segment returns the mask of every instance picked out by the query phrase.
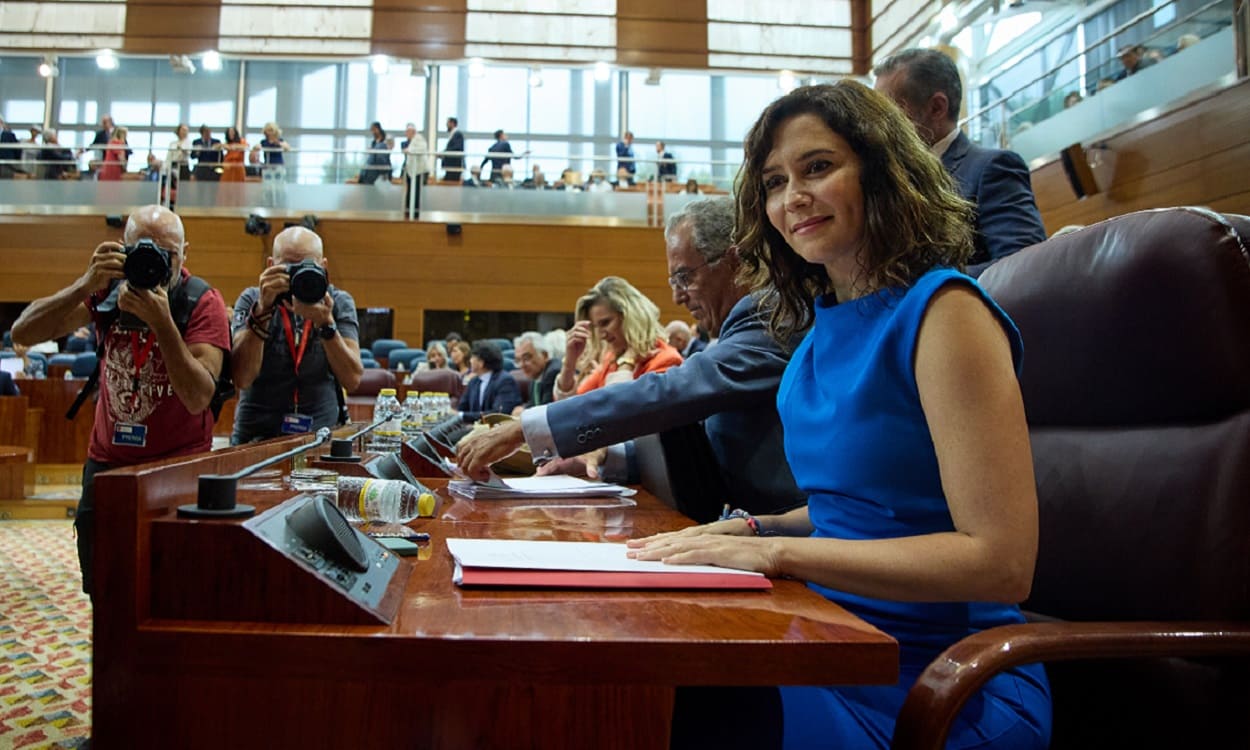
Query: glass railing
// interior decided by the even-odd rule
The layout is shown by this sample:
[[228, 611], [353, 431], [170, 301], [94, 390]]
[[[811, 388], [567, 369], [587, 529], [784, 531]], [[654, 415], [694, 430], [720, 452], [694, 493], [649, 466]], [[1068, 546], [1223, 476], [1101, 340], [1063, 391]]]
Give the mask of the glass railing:
[[[1146, 10], [1053, 65], [1048, 70], [982, 108], [971, 113], [966, 121], [969, 137], [984, 146], [1012, 148], [1028, 160], [1056, 153], [1069, 145], [1096, 137], [1145, 113], [1200, 89], [1236, 79], [1236, 63], [1233, 24], [1234, 0], [1213, 0], [1181, 14], [1181, 6], [1176, 0]], [[997, 75], [995, 80], [1019, 80], [1019, 73], [1009, 68]], [[1032, 55], [1026, 56], [1018, 65], [1037, 65]], [[1075, 34], [1077, 25], [1088, 24], [1085, 18], [1063, 33]]]
[[[397, 220], [411, 217], [418, 207], [403, 175], [403, 152], [388, 152], [392, 163], [369, 165], [359, 151], [284, 150], [282, 164], [199, 164], [192, 158], [186, 166], [150, 158], [148, 167], [139, 172], [109, 171], [91, 152], [68, 165], [64, 159], [51, 159], [43, 146], [21, 144], [29, 158], [0, 162], [0, 169], [9, 168], [17, 179], [0, 180], [0, 213], [82, 213], [119, 210], [156, 201], [182, 212], [225, 215], [270, 214], [347, 214]], [[476, 167], [463, 173], [464, 181], [448, 181], [444, 171], [428, 174], [428, 183], [421, 186], [418, 219], [433, 221], [567, 221], [635, 225], [659, 225], [665, 216], [700, 195], [729, 193], [728, 180], [691, 180], [684, 184], [658, 178], [661, 162], [638, 159], [637, 179], [622, 183], [607, 176], [620, 160], [614, 155], [578, 159], [596, 165], [588, 174], [570, 169], [553, 179], [529, 166], [532, 161], [552, 162], [555, 158], [526, 153], [512, 155], [512, 173], [505, 171], [496, 179], [482, 178]], [[733, 172], [737, 165], [726, 162], [682, 162], [683, 170], [706, 174]], [[486, 154], [464, 154], [468, 164], [477, 164]], [[440, 159], [446, 154], [424, 154], [424, 159]]]

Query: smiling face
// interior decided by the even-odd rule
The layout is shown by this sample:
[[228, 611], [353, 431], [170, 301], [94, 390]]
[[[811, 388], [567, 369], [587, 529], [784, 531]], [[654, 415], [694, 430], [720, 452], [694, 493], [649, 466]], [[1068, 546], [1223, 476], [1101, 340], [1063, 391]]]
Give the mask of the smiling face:
[[589, 308], [588, 314], [591, 325], [600, 341], [618, 356], [625, 352], [627, 344], [623, 330], [623, 316], [604, 303], [596, 303]]
[[801, 114], [786, 120], [777, 128], [772, 147], [764, 163], [763, 180], [769, 222], [797, 254], [808, 262], [824, 265], [841, 298], [856, 281], [861, 264], [865, 219], [865, 205], [860, 179], [861, 162], [846, 140], [832, 130], [815, 114]]

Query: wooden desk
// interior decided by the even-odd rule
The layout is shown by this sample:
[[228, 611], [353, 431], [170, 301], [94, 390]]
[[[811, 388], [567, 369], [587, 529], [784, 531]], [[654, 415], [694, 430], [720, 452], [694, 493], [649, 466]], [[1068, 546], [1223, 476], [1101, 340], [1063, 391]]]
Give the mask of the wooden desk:
[[[296, 437], [98, 475], [98, 514], [93, 693], [93, 738], [97, 748], [208, 748], [237, 747], [312, 748], [663, 748], [667, 743], [674, 685], [887, 683], [897, 679], [897, 645], [893, 640], [794, 581], [777, 581], [773, 592], [611, 592], [461, 590], [451, 584], [452, 566], [444, 541], [449, 536], [618, 541], [689, 523], [642, 492], [637, 507], [559, 509], [446, 499], [438, 519], [420, 519], [412, 525], [433, 535], [432, 557], [413, 563], [397, 615], [389, 626], [162, 619], [153, 614], [172, 605], [153, 601], [152, 592], [160, 567], [190, 556], [201, 566], [229, 550], [196, 549], [196, 535], [221, 536], [223, 521], [178, 521], [172, 508], [192, 500], [198, 473], [230, 471], [306, 439]], [[240, 500], [268, 509], [290, 497], [287, 491], [241, 491]], [[230, 592], [248, 588], [225, 576], [219, 585]], [[162, 541], [172, 530], [187, 544], [169, 545]]]
[[92, 397], [85, 401], [73, 421], [65, 419], [65, 414], [86, 381], [82, 379], [68, 380], [50, 377], [45, 379], [23, 379], [18, 381], [22, 395], [28, 398], [30, 409], [43, 409], [39, 428], [35, 461], [45, 464], [82, 464], [86, 459], [88, 445], [94, 422], [95, 401]]

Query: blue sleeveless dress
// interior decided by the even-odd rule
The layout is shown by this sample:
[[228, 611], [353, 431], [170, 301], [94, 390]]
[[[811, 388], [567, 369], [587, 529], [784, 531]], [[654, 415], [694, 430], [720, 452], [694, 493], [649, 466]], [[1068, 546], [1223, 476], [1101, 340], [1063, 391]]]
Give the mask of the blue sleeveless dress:
[[[1007, 332], [1018, 374], [1022, 351], [1019, 332], [1004, 312], [971, 278], [950, 269], [933, 269], [906, 289], [892, 288], [840, 305], [830, 297], [816, 301], [814, 326], [793, 355], [779, 388], [778, 409], [784, 426], [786, 455], [798, 485], [807, 493], [814, 538], [879, 539], [952, 531], [954, 527], [941, 486], [937, 460], [915, 382], [914, 357], [920, 324], [934, 294], [946, 285], [964, 286], [979, 295]], [[887, 748], [905, 695], [924, 668], [946, 648], [969, 634], [994, 626], [1023, 622], [1018, 607], [986, 602], [931, 603], [889, 601], [858, 596], [810, 584], [813, 589], [897, 639], [900, 645], [900, 678], [896, 685], [851, 687], [781, 687], [786, 748]], [[1042, 666], [1031, 665], [998, 675], [964, 707], [951, 732], [947, 748], [1046, 748], [1050, 733], [1050, 694]]]

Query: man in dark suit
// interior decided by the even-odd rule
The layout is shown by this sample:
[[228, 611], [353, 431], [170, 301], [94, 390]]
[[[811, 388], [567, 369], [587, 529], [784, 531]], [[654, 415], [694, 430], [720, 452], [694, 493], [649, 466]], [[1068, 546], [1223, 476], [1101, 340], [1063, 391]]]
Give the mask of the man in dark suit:
[[450, 117], [446, 120], [446, 125], [449, 135], [444, 151], [446, 152], [441, 157], [444, 170], [444, 180], [459, 182], [463, 173], [464, 161], [464, 137], [458, 128], [458, 118]]
[[538, 406], [551, 403], [554, 399], [554, 385], [561, 369], [562, 361], [552, 356], [545, 337], [540, 333], [533, 331], [527, 331], [517, 338], [515, 352], [516, 363], [531, 381], [531, 390], [522, 406], [527, 407]]
[[508, 154], [508, 156], [488, 156], [483, 159], [480, 166], [484, 166], [489, 162], [491, 166], [490, 182], [497, 183], [502, 181], [504, 167], [509, 166], [511, 162], [512, 149], [505, 131], [501, 129], [494, 132], [495, 142], [489, 147], [488, 152], [496, 154]]
[[503, 371], [503, 355], [498, 345], [488, 341], [478, 341], [472, 345], [470, 357], [471, 370], [474, 374], [461, 397], [459, 409], [464, 422], [474, 422], [485, 414], [495, 413], [510, 414], [522, 401], [516, 382], [509, 373]]
[[[112, 138], [115, 126], [110, 114], [106, 114], [101, 117], [100, 129], [95, 132], [93, 141], [88, 145], [95, 153], [89, 163], [89, 172], [95, 172], [106, 159], [106, 150]], [[133, 151], [127, 148], [125, 154], [125, 158], [123, 162], [128, 161]], [[87, 149], [79, 149], [78, 155], [81, 156]]]
[[[21, 151], [20, 147], [13, 147], [9, 148], [0, 148], [0, 179], [10, 179], [16, 173], [20, 171]], [[4, 119], [0, 116], [0, 144], [19, 144], [19, 139]]]
[[[767, 313], [736, 277], [741, 264], [732, 241], [734, 206], [728, 196], [694, 201], [668, 219], [665, 234], [669, 281], [675, 303], [682, 305], [719, 340], [680, 366], [539, 407], [526, 409], [518, 422], [498, 426], [461, 444], [458, 465], [472, 476], [483, 479], [490, 464], [513, 453], [526, 441], [537, 462], [577, 456], [634, 438], [701, 422], [728, 496], [716, 502], [729, 502], [757, 515], [786, 510], [806, 500], [794, 482], [785, 459], [775, 397], [789, 357], [767, 333]], [[607, 473], [624, 473], [613, 462], [628, 455], [626, 450], [611, 450], [604, 468]]]
[[211, 130], [206, 124], [202, 124], [199, 130], [201, 136], [192, 142], [192, 157], [196, 159], [194, 174], [195, 179], [201, 181], [219, 181], [221, 174], [219, 170], [223, 154], [221, 140], [212, 137]]
[[19, 396], [20, 392], [11, 374], [5, 371], [0, 371], [0, 396]]
[[908, 49], [885, 60], [874, 69], [875, 88], [893, 99], [914, 123], [919, 134], [951, 174], [964, 198], [976, 205], [974, 253], [969, 262], [968, 272], [975, 277], [993, 262], [1047, 238], [1033, 194], [1028, 167], [1019, 155], [1011, 151], [986, 148], [974, 144], [957, 127], [963, 92], [958, 70], [951, 58], [936, 50]]
[[689, 359], [692, 355], [703, 351], [706, 347], [706, 343], [694, 335], [689, 325], [683, 321], [675, 320], [667, 324], [665, 328], [669, 344], [678, 350], [682, 355], [683, 359]]
[[670, 152], [666, 150], [666, 144], [661, 141], [655, 144], [657, 156], [657, 176], [660, 181], [669, 182], [675, 181], [677, 176], [677, 166], [674, 155]]

